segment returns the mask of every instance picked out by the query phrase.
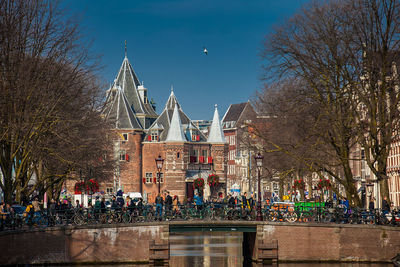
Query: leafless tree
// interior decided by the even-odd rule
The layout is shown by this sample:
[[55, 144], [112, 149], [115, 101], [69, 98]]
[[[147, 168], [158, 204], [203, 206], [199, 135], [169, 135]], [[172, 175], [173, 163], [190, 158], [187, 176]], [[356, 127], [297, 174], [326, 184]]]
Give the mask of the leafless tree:
[[[94, 74], [98, 63], [90, 58], [87, 46], [79, 34], [76, 23], [69, 19], [59, 8], [57, 1], [41, 0], [0, 0], [0, 142], [0, 165], [3, 178], [0, 182], [6, 201], [11, 202], [12, 194], [16, 194], [17, 200], [23, 195], [27, 195], [35, 190], [45, 190], [55, 187], [72, 174], [72, 171], [101, 157], [102, 151], [109, 148], [104, 135], [107, 131], [106, 125], [102, 122], [100, 117], [98, 96], [101, 88], [96, 81]], [[33, 187], [29, 188], [30, 183]]]
[[[331, 0], [333, 1], [315, 2], [307, 6], [267, 38], [265, 47], [266, 71], [269, 79], [274, 75], [280, 79], [296, 78], [301, 80], [304, 90], [299, 90], [299, 95], [306, 94], [307, 98], [318, 106], [314, 123], [320, 134], [318, 140], [328, 147], [326, 151], [332, 151], [334, 162], [338, 162], [343, 173], [342, 183], [345, 187], [349, 198], [356, 206], [360, 204], [354, 184], [351, 166], [351, 153], [355, 143], [361, 143], [365, 150], [367, 164], [380, 182], [382, 196], [388, 196], [386, 168], [389, 149], [398, 128], [399, 97], [397, 86], [397, 60], [399, 48], [399, 1], [393, 0]], [[327, 168], [324, 170], [340, 180], [336, 172]]]

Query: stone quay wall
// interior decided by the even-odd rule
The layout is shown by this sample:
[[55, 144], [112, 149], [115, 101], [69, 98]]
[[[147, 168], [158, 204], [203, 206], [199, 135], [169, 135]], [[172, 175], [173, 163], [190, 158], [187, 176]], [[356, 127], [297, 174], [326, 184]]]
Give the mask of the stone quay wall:
[[395, 227], [364, 225], [335, 225], [302, 223], [238, 222], [219, 222], [184, 221], [180, 222], [140, 223], [135, 224], [103, 225], [57, 228], [49, 228], [42, 230], [11, 232], [0, 232], [0, 264], [83, 263], [117, 262], [132, 263], [147, 262], [149, 258], [149, 241], [154, 240], [158, 243], [167, 243], [169, 239], [170, 224], [176, 227], [183, 227], [187, 225], [217, 227], [225, 226], [232, 227], [249, 226], [257, 229], [257, 233], [245, 233], [244, 243], [249, 249], [242, 250], [251, 258], [257, 259], [257, 245], [261, 242], [268, 243], [275, 238], [278, 242], [278, 253], [280, 261], [299, 261], [384, 262], [388, 262], [400, 252], [400, 227]]
[[348, 262], [352, 261], [359, 262], [388, 262], [400, 252], [400, 227], [395, 227], [368, 225], [331, 225], [303, 223], [296, 224], [284, 223], [270, 223], [257, 226], [257, 238], [258, 242], [262, 241], [267, 243], [274, 239], [278, 240], [278, 255], [280, 261], [335, 261]]
[[21, 264], [64, 263], [93, 262], [144, 262], [148, 261], [149, 253], [149, 240], [156, 240], [156, 242], [168, 242], [169, 232], [169, 227], [160, 225], [141, 225], [135, 224], [134, 226], [130, 225], [123, 225], [103, 227], [102, 226], [81, 228], [79, 227], [70, 227], [63, 229], [58, 228], [33, 231], [9, 233], [1, 233], [0, 238], [0, 265], [5, 264]]

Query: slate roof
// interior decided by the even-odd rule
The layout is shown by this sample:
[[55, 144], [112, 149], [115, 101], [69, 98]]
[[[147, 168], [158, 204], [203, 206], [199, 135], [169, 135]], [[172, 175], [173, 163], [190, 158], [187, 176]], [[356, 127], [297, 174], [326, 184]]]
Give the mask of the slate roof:
[[174, 108], [173, 113], [170, 124], [170, 127], [165, 141], [168, 142], [183, 142], [187, 141], [185, 136], [183, 132], [181, 120], [179, 115], [178, 106], [176, 102]]
[[208, 138], [207, 142], [214, 143], [226, 143], [226, 140], [223, 133], [221, 123], [219, 117], [218, 108], [217, 110], [217, 105], [215, 105], [215, 109], [212, 123], [210, 129]]
[[[137, 76], [132, 66], [129, 62], [128, 58], [125, 56], [119, 71], [113, 83], [107, 93], [109, 95], [111, 88], [118, 87], [122, 88], [130, 107], [135, 115], [138, 114], [144, 115], [138, 119], [143, 129], [148, 128], [154, 121], [157, 116], [157, 114], [150, 103], [148, 101], [144, 102], [143, 101], [140, 96], [138, 90], [139, 85], [141, 85]], [[108, 100], [110, 98], [107, 96]]]
[[232, 121], [238, 121], [239, 118], [246, 106], [246, 104], [249, 102], [243, 102], [245, 103], [231, 104], [229, 107], [227, 111], [222, 120], [223, 122]]
[[130, 105], [121, 87], [115, 85], [109, 92], [106, 102], [105, 106], [102, 113], [106, 119], [110, 121], [114, 124], [116, 129], [142, 129], [142, 128], [137, 118], [130, 107]]
[[191, 141], [190, 129], [194, 129], [198, 131], [200, 138], [199, 142], [206, 142], [206, 138], [204, 134], [192, 123], [189, 117], [185, 114], [181, 108], [179, 103], [177, 100], [173, 90], [171, 90], [171, 93], [162, 112], [156, 120], [149, 128], [146, 136], [145, 137], [144, 141], [148, 141], [148, 136], [151, 135], [152, 130], [157, 130], [162, 129], [159, 135], [159, 141], [167, 141], [167, 136], [170, 130], [171, 124], [172, 119], [175, 107], [177, 107], [176, 112], [180, 120], [181, 124], [181, 131], [185, 138], [186, 143]]

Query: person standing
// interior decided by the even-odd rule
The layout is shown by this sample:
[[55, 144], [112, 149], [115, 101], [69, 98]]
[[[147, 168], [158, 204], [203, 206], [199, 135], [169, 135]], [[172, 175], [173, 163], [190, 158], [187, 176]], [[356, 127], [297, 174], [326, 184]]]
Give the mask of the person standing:
[[242, 209], [249, 209], [249, 204], [247, 198], [247, 192], [244, 192], [244, 193], [241, 198], [242, 205]]
[[390, 206], [387, 200], [387, 199], [386, 195], [382, 201], [382, 211], [385, 215], [386, 214], [390, 212]]
[[234, 208], [235, 206], [235, 198], [231, 195], [229, 193], [228, 207], [230, 208]]
[[203, 206], [203, 198], [201, 195], [200, 197], [198, 193], [195, 193], [194, 199], [195, 203], [196, 206], [198, 210], [202, 210]]
[[34, 212], [39, 212], [41, 211], [40, 206], [40, 202], [39, 202], [37, 197], [36, 196], [32, 202], [32, 204], [34, 208]]
[[174, 215], [179, 209], [178, 205], [180, 204], [179, 201], [179, 199], [177, 195], [175, 195], [173, 199], [173, 207]]
[[164, 202], [162, 197], [160, 193], [159, 192], [155, 200], [156, 208], [156, 220], [157, 218], [160, 222], [162, 219], [162, 214], [163, 204]]
[[375, 202], [374, 204], [375, 198], [373, 197], [371, 197], [368, 207], [369, 211], [371, 211], [375, 209]]
[[166, 192], [165, 203], [165, 207], [166, 211], [170, 212], [172, 208], [173, 200], [171, 196], [170, 195], [169, 191]]

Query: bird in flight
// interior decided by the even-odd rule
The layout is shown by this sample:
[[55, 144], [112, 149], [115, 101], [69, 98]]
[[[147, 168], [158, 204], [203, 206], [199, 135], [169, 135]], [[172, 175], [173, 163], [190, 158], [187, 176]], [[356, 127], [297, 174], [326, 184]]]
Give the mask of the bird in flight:
[[203, 46], [203, 52], [207, 55], [208, 55], [208, 51], [205, 46], [204, 48]]

